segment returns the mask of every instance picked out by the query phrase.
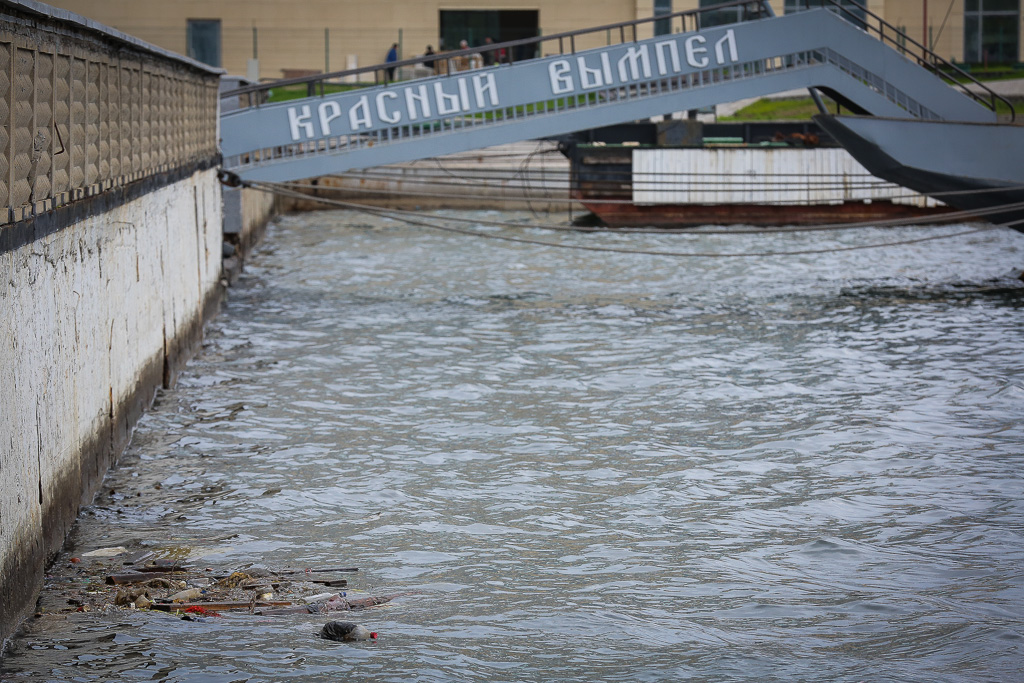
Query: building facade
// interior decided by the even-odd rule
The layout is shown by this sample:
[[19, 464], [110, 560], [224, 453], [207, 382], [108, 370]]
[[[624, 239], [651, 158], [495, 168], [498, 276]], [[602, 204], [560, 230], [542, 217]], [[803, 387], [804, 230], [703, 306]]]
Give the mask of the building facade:
[[[315, 72], [330, 72], [382, 63], [391, 45], [398, 42], [400, 58], [408, 59], [424, 53], [429, 45], [435, 50], [457, 49], [462, 39], [477, 47], [488, 37], [498, 42], [650, 17], [657, 13], [717, 5], [721, 0], [476, 0], [453, 3], [448, 0], [185, 0], [161, 3], [126, 0], [56, 0], [53, 4], [78, 13], [159, 46], [249, 78], [272, 79]], [[865, 0], [868, 9], [947, 60], [977, 64], [1016, 64], [1021, 58], [1023, 0]], [[819, 4], [821, 0], [771, 0], [776, 14], [797, 11]]]

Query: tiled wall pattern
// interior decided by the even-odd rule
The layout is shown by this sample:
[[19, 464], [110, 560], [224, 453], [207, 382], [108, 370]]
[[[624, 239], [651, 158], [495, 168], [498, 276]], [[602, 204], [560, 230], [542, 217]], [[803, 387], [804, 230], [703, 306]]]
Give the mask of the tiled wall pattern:
[[55, 31], [29, 31], [0, 17], [0, 207], [0, 223], [18, 221], [75, 200], [155, 174], [174, 169], [217, 155], [217, 76], [161, 60], [130, 47]]

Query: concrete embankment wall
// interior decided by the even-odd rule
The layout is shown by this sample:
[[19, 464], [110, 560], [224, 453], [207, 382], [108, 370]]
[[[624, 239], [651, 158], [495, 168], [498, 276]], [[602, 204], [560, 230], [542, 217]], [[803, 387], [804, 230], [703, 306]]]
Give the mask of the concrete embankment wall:
[[203, 320], [215, 310], [221, 294], [222, 205], [217, 173], [217, 71], [156, 49], [71, 14], [32, 2], [0, 0], [0, 118], [8, 123], [0, 132], [0, 197], [7, 205], [0, 217], [0, 638], [7, 638], [33, 609], [45, 566], [61, 546], [82, 505], [90, 502], [106, 471], [127, 444], [133, 426], [160, 386], [169, 384], [200, 342]]

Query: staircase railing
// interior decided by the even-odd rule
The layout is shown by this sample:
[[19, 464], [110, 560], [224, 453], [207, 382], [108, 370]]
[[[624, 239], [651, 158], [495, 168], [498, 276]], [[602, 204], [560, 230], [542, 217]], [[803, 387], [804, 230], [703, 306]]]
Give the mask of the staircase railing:
[[366, 86], [384, 84], [387, 70], [420, 64], [427, 60], [448, 63], [447, 75], [458, 72], [452, 67], [459, 60], [490, 53], [497, 63], [499, 55], [504, 54], [507, 63], [515, 63], [517, 54], [531, 53], [535, 56], [549, 56], [547, 51], [557, 44], [557, 54], [575, 54], [577, 41], [586, 36], [605, 34], [607, 44], [615, 36], [621, 44], [639, 41], [639, 27], [660, 22], [668, 26], [670, 33], [683, 33], [701, 30], [703, 16], [735, 8], [742, 21], [748, 21], [775, 16], [768, 0], [734, 0], [713, 6], [659, 15], [572, 31], [429, 55], [353, 69], [249, 85], [223, 92], [221, 98], [238, 98], [241, 107], [257, 107], [267, 101], [269, 91], [276, 88], [306, 84], [308, 97], [323, 96], [328, 88], [345, 82]]
[[[308, 97], [323, 96], [340, 84], [351, 84], [355, 87], [366, 87], [386, 83], [384, 77], [388, 69], [417, 65], [428, 59], [447, 63], [447, 75], [461, 73], [453, 67], [458, 61], [490, 53], [497, 63], [499, 55], [504, 55], [507, 62], [523, 61], [521, 55], [528, 54], [535, 56], [574, 53], [585, 37], [603, 34], [608, 45], [616, 37], [620, 44], [638, 41], [641, 28], [659, 22], [668, 26], [670, 33], [688, 33], [705, 28], [705, 18], [734, 10], [743, 22], [775, 16], [767, 0], [733, 0], [711, 6], [566, 32], [493, 44], [466, 49], [346, 70], [250, 85], [223, 92], [221, 98], [237, 98], [241, 107], [258, 107], [267, 101], [269, 90], [296, 85], [306, 85]], [[994, 112], [998, 110], [998, 102], [1002, 102], [1014, 121], [1016, 116], [1013, 104], [967, 72], [939, 56], [882, 18], [854, 0], [802, 0], [805, 8], [827, 8], [874, 35], [883, 43], [894, 47], [946, 82], [957, 87], [970, 98]], [[976, 92], [964, 82], [968, 82], [983, 92]]]
[[524, 123], [536, 117], [549, 117], [603, 106], [610, 102], [626, 102], [721, 85], [827, 64], [834, 66], [913, 116], [922, 119], [941, 119], [937, 114], [884, 79], [828, 48], [818, 48], [721, 66], [639, 82], [626, 86], [613, 83], [582, 96], [575, 93], [558, 95], [540, 102], [486, 109], [471, 115], [450, 116], [434, 121], [410, 122], [320, 139], [306, 140], [283, 145], [279, 143], [224, 156], [225, 167], [240, 171], [278, 162], [350, 153], [371, 148], [379, 150], [394, 143], [412, 142], [439, 135], [469, 132], [496, 123]]
[[[1015, 110], [1013, 104], [967, 72], [943, 58], [855, 0], [803, 0], [803, 6], [807, 8], [821, 7], [833, 9], [853, 23], [857, 24], [877, 37], [882, 43], [891, 45], [902, 53], [909, 53], [915, 60], [917, 64], [930, 71], [949, 84], [957, 86], [967, 96], [994, 112], [997, 112], [997, 102], [1002, 102], [1009, 111], [1011, 121], [1015, 121]], [[968, 81], [985, 92], [980, 94], [968, 87], [964, 81]], [[854, 11], [855, 7], [872, 21], [866, 21]], [[914, 50], [907, 50], [908, 45], [913, 46]], [[960, 78], [952, 78], [951, 73]]]

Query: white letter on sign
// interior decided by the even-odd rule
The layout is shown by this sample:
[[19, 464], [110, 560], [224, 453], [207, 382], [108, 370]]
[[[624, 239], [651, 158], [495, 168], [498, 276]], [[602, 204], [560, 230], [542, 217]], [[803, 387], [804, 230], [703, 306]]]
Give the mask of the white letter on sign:
[[292, 141], [299, 141], [300, 135], [304, 133], [305, 137], [310, 138], [314, 138], [314, 131], [311, 113], [309, 105], [302, 105], [301, 110], [301, 116], [297, 111], [296, 107], [289, 107], [288, 112]]
[[449, 94], [444, 91], [442, 82], [434, 82], [434, 90], [437, 109], [439, 115], [447, 115], [456, 113], [460, 111], [458, 94]]
[[490, 106], [498, 106], [499, 102], [493, 73], [488, 73], [484, 75], [475, 75], [473, 78], [476, 106], [481, 109], [486, 106], [484, 95], [489, 93]]
[[686, 39], [685, 46], [687, 63], [691, 66], [701, 68], [706, 67], [709, 63], [708, 57], [703, 56], [698, 57], [698, 55], [704, 55], [708, 50], [702, 46], [706, 43], [706, 39], [702, 36], [698, 35]]
[[572, 92], [574, 87], [571, 75], [571, 64], [566, 60], [558, 60], [549, 64], [549, 76], [552, 92], [557, 95]]
[[716, 43], [715, 48], [718, 64], [724, 64], [725, 60], [723, 44], [727, 42], [729, 46], [729, 54], [731, 62], [738, 62], [738, 56], [733, 29], [729, 29], [725, 35]]
[[[618, 69], [620, 81], [625, 82], [630, 79], [635, 80], [639, 80], [641, 72], [644, 78], [650, 78], [651, 72], [647, 45], [642, 45], [638, 47], [633, 46], [629, 48], [624, 56], [618, 61]], [[627, 75], [627, 63], [630, 69]]]
[[349, 111], [351, 129], [357, 132], [362, 125], [369, 129], [373, 127], [372, 119], [370, 113], [368, 98], [364, 94], [355, 105]]
[[[409, 118], [414, 121], [418, 119], [420, 114], [425, 118], [431, 117], [431, 112], [426, 85], [420, 85], [415, 90], [410, 87], [405, 89], [406, 101]], [[418, 114], [416, 105], [418, 102], [420, 107]]]
[[671, 63], [671, 67], [672, 73], [678, 73], [681, 69], [679, 54], [677, 45], [675, 41], [665, 41], [654, 44], [657, 59], [659, 75], [667, 75], [668, 71], [668, 67], [666, 63], [665, 50], [667, 47]]
[[393, 112], [389, 113], [386, 108], [385, 99], [398, 99], [398, 95], [392, 91], [385, 91], [377, 94], [375, 99], [376, 103], [377, 116], [385, 123], [394, 124], [399, 122], [401, 118], [401, 113], [397, 110]]
[[[601, 68], [591, 68], [587, 66], [585, 57], [576, 57], [580, 75], [581, 89], [590, 89], [600, 87], [604, 85], [604, 81]], [[607, 55], [601, 55], [607, 59]]]
[[[330, 122], [335, 119], [341, 117], [341, 108], [337, 102], [330, 101], [319, 104], [318, 111], [322, 135], [331, 135]], [[328, 110], [331, 112], [329, 115]]]

